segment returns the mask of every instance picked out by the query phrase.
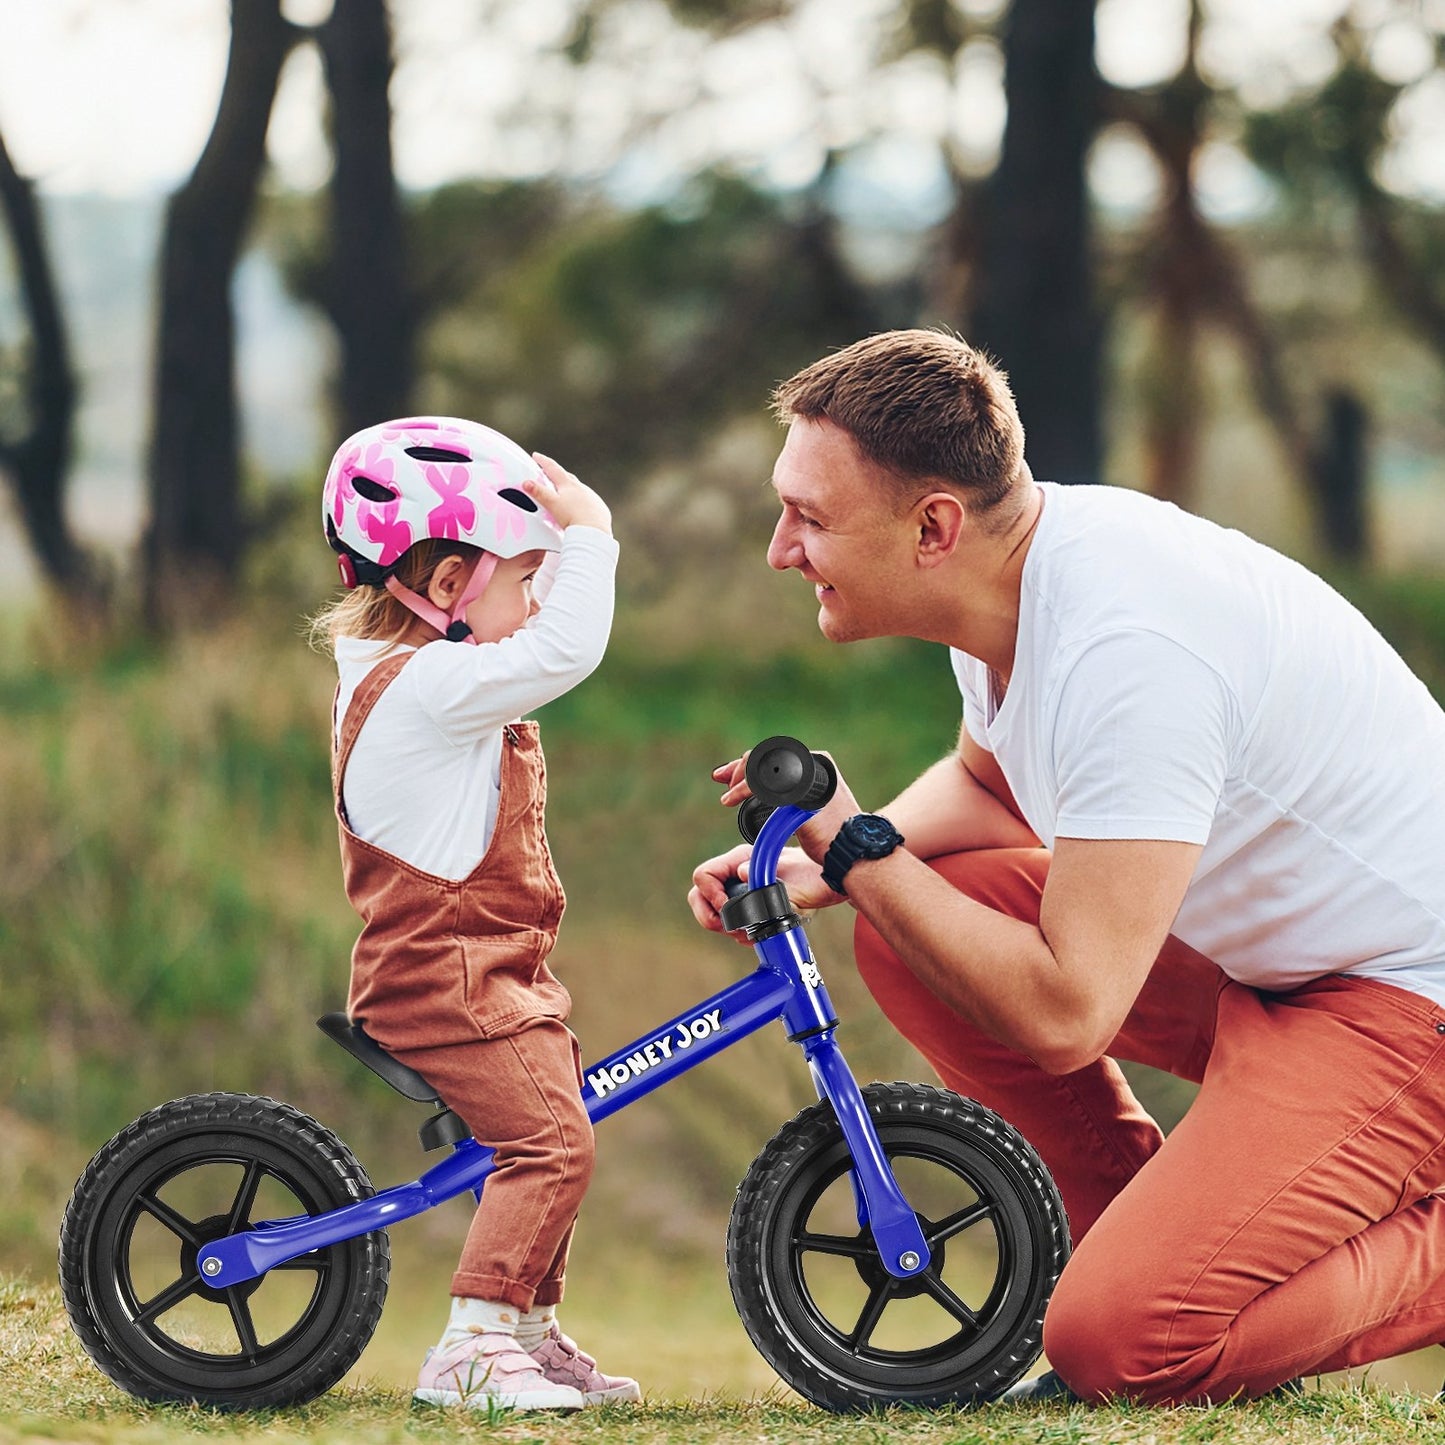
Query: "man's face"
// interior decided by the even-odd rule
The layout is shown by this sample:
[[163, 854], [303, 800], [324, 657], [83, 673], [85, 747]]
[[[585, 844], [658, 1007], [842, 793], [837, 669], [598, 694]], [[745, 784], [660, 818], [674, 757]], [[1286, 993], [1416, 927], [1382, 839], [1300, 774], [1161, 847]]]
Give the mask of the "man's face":
[[912, 570], [912, 528], [907, 516], [895, 513], [892, 491], [877, 467], [863, 458], [849, 435], [830, 422], [794, 419], [772, 477], [782, 508], [766, 557], [775, 570], [797, 569], [814, 586], [819, 604], [819, 628], [830, 641], [843, 642], [896, 634], [900, 623], [895, 600]]

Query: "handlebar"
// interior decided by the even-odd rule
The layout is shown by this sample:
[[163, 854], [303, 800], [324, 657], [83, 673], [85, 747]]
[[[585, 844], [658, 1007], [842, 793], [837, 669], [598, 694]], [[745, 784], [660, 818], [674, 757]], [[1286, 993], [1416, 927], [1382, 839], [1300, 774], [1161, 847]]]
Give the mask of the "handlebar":
[[752, 794], [738, 810], [738, 825], [744, 839], [753, 846], [748, 884], [734, 878], [724, 881], [729, 900], [719, 912], [726, 931], [745, 930], [751, 939], [761, 935], [761, 930], [798, 924], [785, 889], [777, 880], [777, 867], [782, 850], [795, 831], [816, 811], [829, 803], [838, 785], [837, 770], [829, 758], [809, 751], [799, 740], [782, 734], [765, 740], [749, 752], [745, 775]]
[[758, 744], [749, 753], [745, 773], [752, 797], [744, 801], [738, 812], [738, 828], [747, 842], [755, 843], [768, 817], [779, 807], [791, 807], [811, 812], [824, 807], [836, 791], [838, 779], [836, 767], [827, 756], [809, 751], [799, 740], [786, 735], [777, 735]]
[[745, 772], [751, 792], [773, 807], [789, 805], [812, 811], [818, 810], [830, 800], [837, 786], [837, 771], [831, 760], [821, 754], [811, 752], [797, 739], [783, 734], [765, 740], [750, 751]]

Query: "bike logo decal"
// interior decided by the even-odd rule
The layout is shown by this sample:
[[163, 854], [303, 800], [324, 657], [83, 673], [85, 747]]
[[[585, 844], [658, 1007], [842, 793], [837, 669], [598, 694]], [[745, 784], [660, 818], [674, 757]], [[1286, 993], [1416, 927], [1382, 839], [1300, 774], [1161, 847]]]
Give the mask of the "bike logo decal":
[[722, 1030], [721, 1009], [715, 1009], [678, 1023], [666, 1034], [658, 1036], [621, 1060], [587, 1075], [587, 1080], [597, 1097], [603, 1097], [610, 1091], [647, 1071], [673, 1056], [674, 1050], [680, 1052]]
[[816, 989], [822, 986], [822, 976], [814, 961], [806, 958], [800, 965], [800, 974], [805, 985], [812, 989]]

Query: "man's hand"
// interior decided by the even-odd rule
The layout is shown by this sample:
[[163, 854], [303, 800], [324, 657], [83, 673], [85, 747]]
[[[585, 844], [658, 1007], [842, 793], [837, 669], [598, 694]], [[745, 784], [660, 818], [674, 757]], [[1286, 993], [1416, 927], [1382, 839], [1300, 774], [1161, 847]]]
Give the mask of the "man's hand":
[[[724, 932], [718, 912], [728, 900], [724, 885], [729, 878], [741, 878], [748, 882], [751, 846], [744, 843], [725, 853], [700, 864], [693, 874], [693, 886], [688, 895], [688, 904], [698, 922], [709, 931]], [[811, 861], [801, 848], [790, 847], [783, 850], [779, 862], [778, 877], [785, 886], [793, 906], [800, 911], [814, 910], [841, 902], [842, 898], [823, 882], [819, 866]]]

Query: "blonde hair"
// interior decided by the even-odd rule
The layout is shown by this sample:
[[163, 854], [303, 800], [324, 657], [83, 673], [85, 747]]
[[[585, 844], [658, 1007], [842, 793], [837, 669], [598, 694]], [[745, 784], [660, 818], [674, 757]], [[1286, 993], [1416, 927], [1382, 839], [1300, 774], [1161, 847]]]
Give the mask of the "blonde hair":
[[[332, 654], [338, 637], [345, 636], [369, 640], [386, 640], [386, 653], [395, 648], [417, 620], [416, 615], [383, 587], [362, 585], [341, 593], [306, 621], [310, 643], [316, 650]], [[449, 556], [458, 556], [468, 563], [480, 558], [483, 550], [469, 543], [444, 539], [425, 539], [408, 548], [393, 571], [399, 583], [423, 595], [439, 565]]]

